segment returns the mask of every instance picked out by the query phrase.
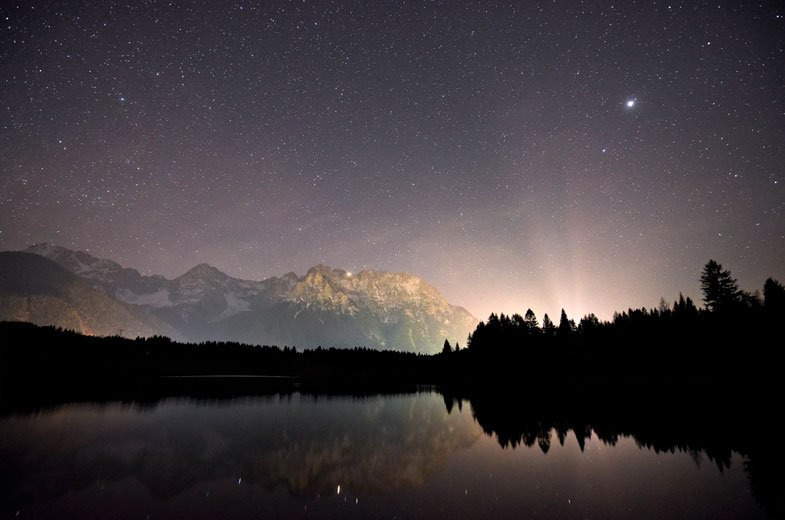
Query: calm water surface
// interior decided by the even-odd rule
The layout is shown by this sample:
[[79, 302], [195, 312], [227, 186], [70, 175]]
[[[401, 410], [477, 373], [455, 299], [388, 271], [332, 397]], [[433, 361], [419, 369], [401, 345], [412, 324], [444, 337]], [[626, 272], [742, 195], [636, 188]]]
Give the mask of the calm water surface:
[[3, 517], [46, 518], [287, 518], [291, 517], [486, 518], [764, 518], [764, 512], [751, 494], [742, 456], [732, 454], [729, 467], [721, 468], [698, 451], [657, 453], [626, 436], [609, 445], [592, 435], [581, 446], [575, 432], [542, 431], [529, 442], [503, 448], [494, 434], [487, 435], [474, 419], [470, 403], [448, 408], [439, 392], [394, 396], [320, 398], [304, 395], [258, 397], [219, 401], [172, 399], [148, 406], [121, 403], [64, 405], [38, 413], [0, 417], [0, 513]]

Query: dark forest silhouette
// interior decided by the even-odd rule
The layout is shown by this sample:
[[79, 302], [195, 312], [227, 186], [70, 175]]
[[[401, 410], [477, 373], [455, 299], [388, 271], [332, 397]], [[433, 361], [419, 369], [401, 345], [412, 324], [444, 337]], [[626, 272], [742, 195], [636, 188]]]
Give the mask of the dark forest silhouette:
[[631, 309], [614, 315], [612, 321], [601, 321], [593, 314], [585, 315], [577, 324], [562, 310], [558, 326], [554, 326], [547, 313], [543, 318], [543, 325], [539, 326], [535, 313], [530, 309], [523, 315], [491, 314], [487, 321], [480, 322], [469, 338], [465, 355], [448, 354], [455, 358], [466, 357], [476, 366], [510, 375], [516, 371], [522, 375], [535, 370], [539, 373], [557, 373], [572, 370], [577, 373], [598, 375], [705, 376], [720, 375], [730, 370], [750, 373], [772, 369], [771, 361], [776, 354], [774, 347], [783, 340], [782, 325], [785, 320], [785, 289], [781, 283], [770, 278], [764, 284], [763, 296], [741, 290], [731, 273], [712, 259], [703, 268], [700, 281], [705, 309], [699, 309], [690, 298], [681, 295], [669, 306], [663, 299], [657, 309]]

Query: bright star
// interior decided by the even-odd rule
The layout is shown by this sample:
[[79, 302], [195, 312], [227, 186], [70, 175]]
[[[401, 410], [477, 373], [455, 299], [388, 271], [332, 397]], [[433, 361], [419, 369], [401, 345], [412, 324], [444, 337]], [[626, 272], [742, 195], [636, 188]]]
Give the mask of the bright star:
[[635, 106], [636, 102], [634, 99], [631, 99], [626, 101], [626, 107], [628, 108], [632, 108]]

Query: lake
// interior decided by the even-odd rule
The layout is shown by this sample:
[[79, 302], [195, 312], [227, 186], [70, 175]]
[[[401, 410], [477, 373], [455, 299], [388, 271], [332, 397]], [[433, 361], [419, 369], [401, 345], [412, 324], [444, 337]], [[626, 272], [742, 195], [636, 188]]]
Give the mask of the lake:
[[149, 403], [123, 402], [61, 404], [25, 412], [8, 412], [0, 418], [0, 514], [8, 518], [289, 518], [293, 517], [452, 518], [766, 518], [766, 509], [754, 498], [744, 456], [730, 450], [719, 456], [687, 445], [667, 451], [655, 447], [659, 441], [608, 430], [599, 433], [578, 419], [570, 427], [538, 417], [528, 420], [525, 411], [509, 412], [522, 420], [499, 424], [475, 402], [450, 398], [432, 390], [398, 395], [329, 396], [294, 393], [221, 399], [168, 398]]

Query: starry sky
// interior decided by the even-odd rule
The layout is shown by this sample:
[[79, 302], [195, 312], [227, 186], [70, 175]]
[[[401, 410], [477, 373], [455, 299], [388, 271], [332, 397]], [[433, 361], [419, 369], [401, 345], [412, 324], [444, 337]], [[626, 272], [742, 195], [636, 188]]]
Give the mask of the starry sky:
[[661, 296], [673, 301], [681, 290], [699, 300], [698, 275], [710, 257], [732, 270], [744, 289], [759, 289], [768, 275], [785, 280], [785, 5], [781, 2], [622, 1], [618, 2], [300, 1], [3, 2], [0, 6], [0, 250], [19, 249], [45, 241], [111, 258], [144, 272], [176, 276], [203, 260], [236, 277], [257, 279], [305, 269], [320, 262], [353, 271], [369, 268], [411, 272], [432, 282], [448, 299], [482, 318], [494, 311], [558, 315], [561, 306], [576, 319], [589, 311], [608, 319], [617, 308], [656, 306]]

